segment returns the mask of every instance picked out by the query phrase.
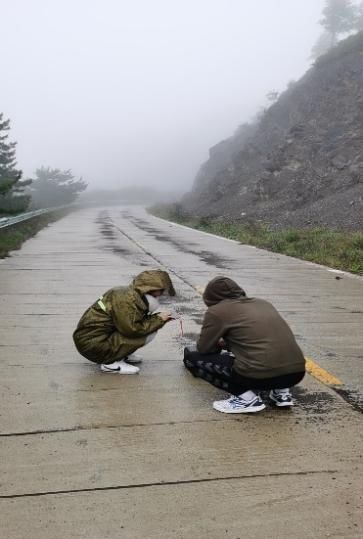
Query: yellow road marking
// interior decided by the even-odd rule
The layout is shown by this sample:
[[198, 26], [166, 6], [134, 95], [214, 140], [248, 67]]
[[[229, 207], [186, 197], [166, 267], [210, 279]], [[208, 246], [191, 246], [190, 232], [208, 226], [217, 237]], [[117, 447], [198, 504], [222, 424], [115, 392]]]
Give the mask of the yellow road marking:
[[310, 358], [306, 358], [306, 371], [312, 376], [321, 382], [326, 385], [333, 385], [338, 386], [343, 385], [342, 381], [321, 367]]

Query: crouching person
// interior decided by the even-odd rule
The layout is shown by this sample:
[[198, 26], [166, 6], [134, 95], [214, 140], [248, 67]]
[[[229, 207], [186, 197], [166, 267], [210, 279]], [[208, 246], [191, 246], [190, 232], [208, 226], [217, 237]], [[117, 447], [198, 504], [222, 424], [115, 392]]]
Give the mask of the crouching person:
[[[208, 283], [202, 298], [208, 308], [205, 314], [196, 352], [184, 349], [184, 364], [191, 373], [230, 393], [231, 397], [226, 400], [214, 401], [213, 408], [223, 413], [237, 413], [258, 412], [266, 407], [257, 393], [261, 390], [269, 390], [269, 398], [277, 407], [287, 407], [293, 405], [290, 389], [303, 379], [305, 372], [305, 360], [290, 328], [273, 306], [268, 302], [261, 299], [247, 297], [242, 288], [231, 279], [224, 277], [217, 277]], [[221, 353], [222, 346], [232, 353]]]
[[159, 304], [157, 298], [165, 292], [172, 296], [176, 294], [169, 275], [165, 271], [157, 270], [149, 270], [139, 274], [128, 287], [118, 287], [109, 290], [87, 309], [81, 318], [76, 329], [73, 334], [73, 339], [78, 352], [87, 359], [98, 364], [103, 372], [125, 374], [137, 374], [140, 369], [132, 364], [141, 362], [141, 358], [135, 356], [134, 352], [152, 340], [155, 336], [157, 331], [173, 318], [170, 312], [159, 312]]

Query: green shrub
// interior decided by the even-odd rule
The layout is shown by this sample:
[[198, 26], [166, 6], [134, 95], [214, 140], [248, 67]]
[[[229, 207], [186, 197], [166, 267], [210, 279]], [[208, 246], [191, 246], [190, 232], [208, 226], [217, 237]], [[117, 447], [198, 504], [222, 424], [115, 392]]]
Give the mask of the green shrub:
[[253, 245], [257, 247], [346, 271], [358, 274], [363, 274], [363, 234], [359, 232], [343, 232], [320, 228], [303, 229], [271, 230], [263, 223], [255, 222], [244, 224], [237, 222], [228, 222], [206, 217], [194, 219], [179, 212], [177, 216], [173, 215], [173, 210], [169, 206], [169, 211], [163, 215], [152, 210], [150, 212], [185, 225], [238, 241], [242, 244]]

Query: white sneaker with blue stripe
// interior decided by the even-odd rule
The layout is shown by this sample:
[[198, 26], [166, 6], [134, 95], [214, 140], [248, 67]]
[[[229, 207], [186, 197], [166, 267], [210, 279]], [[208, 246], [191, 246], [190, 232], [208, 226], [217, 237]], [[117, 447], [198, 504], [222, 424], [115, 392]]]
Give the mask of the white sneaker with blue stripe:
[[265, 404], [261, 401], [259, 397], [257, 396], [249, 402], [239, 397], [232, 395], [229, 399], [218, 401], [213, 402], [213, 408], [218, 411], [224, 413], [253, 413], [261, 411], [266, 408]]
[[269, 397], [274, 403], [277, 407], [289, 407], [294, 406], [294, 403], [290, 391], [287, 387], [286, 389], [275, 389], [270, 391]]

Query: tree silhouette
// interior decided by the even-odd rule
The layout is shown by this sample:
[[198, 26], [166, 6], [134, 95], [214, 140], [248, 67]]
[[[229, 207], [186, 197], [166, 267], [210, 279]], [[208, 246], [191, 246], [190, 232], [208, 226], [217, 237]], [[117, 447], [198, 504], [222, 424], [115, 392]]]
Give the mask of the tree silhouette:
[[71, 171], [67, 170], [53, 169], [49, 167], [41, 167], [34, 172], [36, 176], [33, 180], [29, 190], [32, 198], [32, 207], [37, 208], [44, 208], [64, 205], [69, 204], [76, 200], [78, 194], [87, 188], [87, 183], [80, 179], [76, 180]]
[[363, 30], [363, 2], [362, 2], [357, 6], [356, 13], [355, 22], [355, 26], [356, 30], [361, 31]]
[[0, 213], [18, 213], [24, 211], [28, 206], [30, 198], [23, 193], [25, 187], [31, 183], [31, 180], [21, 181], [22, 171], [16, 168], [16, 142], [8, 142], [10, 126], [10, 121], [4, 119], [3, 113], [0, 113]]
[[323, 17], [320, 22], [328, 33], [331, 39], [330, 46], [333, 46], [337, 43], [339, 35], [354, 30], [356, 17], [356, 7], [352, 4], [351, 0], [327, 0], [323, 12]]

